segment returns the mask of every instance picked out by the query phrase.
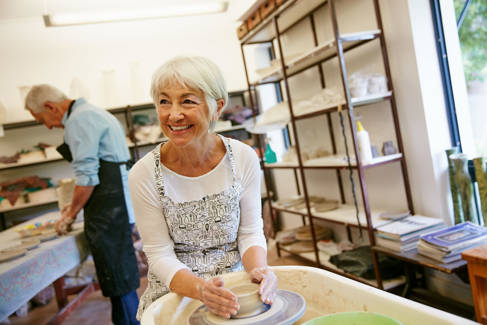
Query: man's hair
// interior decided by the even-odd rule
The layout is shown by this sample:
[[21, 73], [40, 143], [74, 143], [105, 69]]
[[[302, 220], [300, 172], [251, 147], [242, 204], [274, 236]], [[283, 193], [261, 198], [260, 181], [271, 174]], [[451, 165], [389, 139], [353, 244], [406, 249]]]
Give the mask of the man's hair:
[[40, 113], [46, 110], [45, 106], [44, 106], [46, 102], [61, 102], [69, 98], [60, 90], [50, 85], [46, 84], [41, 84], [32, 86], [25, 99], [25, 104], [24, 108], [31, 111], [35, 113]]

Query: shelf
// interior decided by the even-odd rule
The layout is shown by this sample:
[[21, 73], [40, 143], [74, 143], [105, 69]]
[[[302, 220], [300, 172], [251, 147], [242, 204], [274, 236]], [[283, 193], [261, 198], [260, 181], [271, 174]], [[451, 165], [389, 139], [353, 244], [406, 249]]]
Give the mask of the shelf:
[[[358, 107], [367, 105], [391, 99], [392, 93], [393, 92], [389, 91], [385, 93], [373, 94], [358, 98], [352, 98], [351, 103], [354, 107]], [[295, 113], [295, 119], [298, 120], [305, 119], [317, 116], [324, 114], [338, 111], [338, 105], [334, 105], [326, 107], [312, 107], [303, 112], [299, 112]], [[342, 109], [347, 109], [347, 105], [344, 101], [342, 104]]]
[[153, 103], [146, 103], [142, 104], [134, 105], [129, 105], [122, 107], [113, 108], [107, 109], [107, 111], [113, 114], [124, 113], [130, 108], [130, 111], [137, 111], [151, 109], [155, 109], [155, 107]]
[[52, 162], [61, 161], [65, 160], [61, 157], [62, 158], [55, 158], [47, 159], [47, 158], [42, 160], [30, 162], [20, 163], [4, 164], [0, 164], [0, 170], [12, 169], [22, 167], [36, 165]]
[[[109, 113], [115, 114], [124, 113], [129, 107], [131, 111], [135, 111], [151, 109], [155, 109], [154, 103], [140, 103], [142, 104], [130, 105], [106, 109]], [[33, 120], [22, 121], [3, 124], [4, 130], [8, 130], [21, 128], [34, 126], [38, 126], [42, 125], [42, 124], [32, 119]], [[238, 90], [234, 91], [229, 91], [228, 93], [229, 97], [236, 96], [240, 96], [246, 92], [246, 90]]]
[[[347, 273], [342, 270], [338, 268], [333, 264], [328, 261], [330, 256], [320, 251], [319, 250], [319, 254], [321, 265], [319, 266], [325, 269], [325, 270], [330, 271], [354, 280], [376, 287], [378, 287], [376, 280], [370, 280], [353, 275], [354, 274]], [[401, 276], [396, 278], [385, 280], [383, 280], [383, 284], [384, 290], [390, 290], [406, 283], [406, 276]], [[279, 244], [280, 250], [281, 250], [304, 259], [312, 262], [317, 263], [315, 256], [315, 252], [297, 253], [290, 250]]]
[[[342, 205], [337, 209], [324, 212], [316, 212], [311, 208], [312, 217], [316, 219], [354, 227], [359, 227], [356, 218], [356, 211], [354, 206], [350, 205]], [[386, 211], [382, 210], [373, 210], [371, 213], [371, 218], [373, 227], [376, 228], [390, 221], [390, 220], [379, 218], [380, 214]], [[273, 202], [272, 207], [279, 211], [291, 213], [299, 215], [307, 215], [307, 208], [299, 209], [294, 209], [286, 207], [279, 206], [277, 203]], [[364, 211], [359, 211], [359, 217], [360, 223], [363, 228], [367, 227], [366, 217]]]
[[354, 106], [361, 106], [368, 105], [374, 103], [381, 102], [381, 101], [390, 99], [392, 95], [392, 91], [387, 91], [389, 92], [378, 94], [373, 94], [358, 98], [351, 98], [352, 104]]
[[467, 263], [466, 261], [462, 259], [451, 263], [444, 264], [428, 258], [418, 253], [417, 249], [415, 249], [400, 253], [387, 248], [378, 246], [375, 246], [371, 248], [376, 251], [395, 258], [411, 263], [418, 265], [424, 266], [441, 271], [447, 273], [452, 273], [461, 268], [465, 267]]
[[[308, 169], [341, 169], [348, 168], [348, 164], [346, 160], [346, 156], [327, 156], [320, 158], [312, 159], [308, 160], [303, 163], [303, 168]], [[395, 154], [373, 158], [372, 161], [365, 165], [362, 167], [366, 169], [400, 161], [401, 161], [403, 157], [401, 153]], [[269, 168], [294, 169], [299, 168], [297, 162], [279, 162], [270, 164], [266, 163], [264, 164], [265, 168]], [[357, 167], [356, 163], [354, 158], [352, 158], [352, 168], [356, 169]]]
[[[315, 65], [337, 56], [337, 48], [334, 40], [330, 40], [288, 61], [285, 58], [287, 76], [291, 77]], [[342, 35], [341, 39], [346, 39], [350, 38], [352, 40], [342, 43], [344, 52], [355, 48], [377, 38], [380, 34], [380, 30], [371, 30], [350, 34], [346, 34]], [[251, 83], [257, 85], [272, 82], [278, 82], [282, 80], [283, 76], [280, 64], [266, 74], [261, 76], [258, 80]]]
[[[270, 42], [276, 37], [274, 25], [272, 23], [275, 16], [279, 16], [278, 21], [279, 29], [281, 33], [288, 29], [288, 28], [307, 16], [310, 13], [316, 10], [327, 2], [326, 0], [288, 0], [280, 6], [253, 29], [246, 35], [242, 38], [240, 42], [246, 44]], [[250, 9], [239, 18], [240, 21], [245, 21], [252, 14], [253, 10]]]
[[58, 202], [58, 198], [39, 203], [30, 203], [16, 204], [15, 206], [7, 208], [2, 208], [0, 209], [0, 213], [3, 213], [12, 211], [17, 210], [34, 207], [42, 206], [50, 204], [57, 203]]
[[[281, 53], [278, 59], [273, 60], [269, 66], [256, 71], [248, 82], [248, 88], [257, 91], [259, 85], [277, 83], [285, 88], [289, 86], [289, 81], [292, 77], [304, 72], [315, 72], [325, 64], [332, 62], [338, 64], [341, 80], [347, 80], [345, 62], [353, 54], [362, 55], [361, 51], [349, 52], [363, 45], [362, 50], [379, 48], [382, 52], [386, 50], [382, 35], [383, 31], [379, 29], [343, 34], [339, 34], [337, 28], [337, 12], [333, 6], [323, 8], [327, 0], [288, 0], [241, 39], [241, 45], [265, 43], [264, 47], [276, 45], [276, 38], [285, 35], [289, 43], [305, 34], [302, 27], [307, 27], [315, 40], [319, 37], [311, 19], [317, 18], [317, 10], [328, 10], [331, 17], [318, 17], [325, 19], [324, 23], [330, 23], [333, 33], [330, 39], [321, 41], [318, 45], [310, 49], [301, 47], [289, 48], [284, 56], [281, 42], [277, 42], [277, 53]], [[330, 113], [348, 109], [347, 115], [351, 118], [352, 136], [356, 137], [353, 114], [353, 109], [385, 101], [390, 101], [381, 105], [390, 107], [392, 115], [397, 114], [394, 96], [391, 91], [350, 99], [349, 89], [339, 89], [347, 96], [334, 96], [324, 97], [328, 92], [318, 94], [310, 100], [294, 102], [292, 113], [287, 107], [276, 106], [270, 115], [258, 116], [260, 124], [252, 125], [254, 132], [260, 134], [283, 128], [292, 123], [293, 138], [297, 140], [299, 127], [296, 121], [326, 114], [330, 119]], [[290, 156], [290, 161], [270, 164], [262, 162], [262, 169], [292, 169], [295, 173], [298, 169], [302, 180], [295, 179], [297, 192], [301, 190], [300, 185], [307, 187], [305, 180], [310, 173], [306, 169], [337, 169], [337, 181], [341, 196], [345, 195], [340, 170], [351, 168], [355, 169], [359, 178], [363, 180], [366, 169], [399, 162], [404, 166], [405, 159], [402, 153], [373, 158], [365, 163], [355, 156], [353, 144], [358, 140], [353, 138], [351, 156], [347, 157], [342, 152], [327, 156], [308, 160], [298, 160], [299, 156]], [[282, 205], [272, 201], [272, 209], [302, 217], [309, 216], [313, 222], [320, 223], [320, 221], [342, 225], [350, 236], [350, 227], [362, 227], [367, 232], [391, 221], [378, 217], [385, 211], [371, 210], [368, 221], [364, 210], [369, 210], [369, 198], [366, 190], [362, 189], [362, 200], [358, 208], [350, 203], [341, 205], [337, 209], [317, 213], [321, 206], [308, 203], [309, 211], [302, 202], [293, 209], [286, 201], [282, 200]], [[377, 276], [371, 281], [348, 274], [328, 262], [328, 256], [322, 258], [321, 252], [300, 253], [291, 247], [282, 247], [283, 250], [312, 262], [318, 266], [330, 271], [367, 284], [377, 287], [379, 281], [386, 290], [406, 283], [406, 277], [381, 281], [380, 270], [374, 268]], [[409, 210], [413, 211], [407, 169], [401, 168]], [[263, 0], [254, 0], [250, 9], [242, 16], [243, 20], [253, 14]], [[386, 55], [380, 55], [384, 65], [384, 73], [390, 86], [391, 78]], [[330, 136], [333, 146], [336, 141], [333, 123], [329, 121]], [[374, 12], [378, 20], [376, 26], [382, 27], [379, 10], [375, 5]], [[398, 121], [394, 119], [395, 136], [400, 138]], [[267, 192], [273, 188], [272, 182], [266, 182]], [[296, 26], [298, 30], [292, 35], [288, 31]], [[246, 51], [242, 51], [244, 64], [246, 61]], [[308, 23], [308, 18], [311, 26], [301, 26]], [[264, 121], [275, 121], [265, 125]], [[349, 88], [346, 81], [343, 86]], [[319, 255], [320, 265], [316, 260]], [[354, 195], [360, 191], [356, 188]], [[322, 82], [320, 88], [325, 88]], [[372, 243], [374, 238], [369, 238]], [[366, 113], [365, 109], [360, 111]]]

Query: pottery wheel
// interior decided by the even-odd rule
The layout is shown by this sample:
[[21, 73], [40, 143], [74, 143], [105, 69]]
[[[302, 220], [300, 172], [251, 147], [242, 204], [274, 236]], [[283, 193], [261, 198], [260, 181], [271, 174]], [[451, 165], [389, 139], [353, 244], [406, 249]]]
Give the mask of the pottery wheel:
[[277, 290], [277, 294], [275, 300], [269, 309], [258, 315], [237, 319], [225, 319], [208, 312], [207, 307], [203, 305], [194, 311], [188, 320], [188, 325], [267, 325], [271, 324], [276, 325], [283, 325], [292, 324], [298, 320], [304, 313], [306, 307], [306, 303], [303, 297], [297, 293], [285, 290]]

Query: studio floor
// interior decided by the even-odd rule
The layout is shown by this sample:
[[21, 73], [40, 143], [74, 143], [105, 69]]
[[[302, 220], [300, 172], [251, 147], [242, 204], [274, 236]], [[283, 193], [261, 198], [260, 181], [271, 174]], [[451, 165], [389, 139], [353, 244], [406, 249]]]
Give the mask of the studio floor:
[[[101, 291], [98, 290], [93, 293], [74, 311], [73, 311], [63, 323], [63, 325], [73, 325], [88, 324], [107, 325], [111, 325], [111, 308], [109, 299], [102, 296]], [[42, 325], [47, 324], [50, 319], [55, 316], [58, 310], [56, 300], [52, 299], [47, 305], [37, 307], [29, 311], [26, 317], [11, 316], [7, 324], [20, 325]], [[311, 264], [301, 259], [290, 256], [282, 256], [280, 259], [277, 255], [273, 244], [268, 249], [268, 261], [269, 265], [302, 265], [311, 266]], [[147, 286], [147, 277], [141, 278], [141, 285], [138, 291], [139, 298]]]

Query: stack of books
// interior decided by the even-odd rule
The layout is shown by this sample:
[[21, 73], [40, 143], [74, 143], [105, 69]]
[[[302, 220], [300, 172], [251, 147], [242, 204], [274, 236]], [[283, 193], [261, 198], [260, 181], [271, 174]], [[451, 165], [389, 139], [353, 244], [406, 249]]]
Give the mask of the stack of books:
[[473, 224], [469, 222], [465, 222], [460, 224], [437, 231], [426, 234], [422, 236], [418, 244], [418, 253], [441, 263], [450, 263], [461, 259], [461, 252], [467, 249], [475, 247], [482, 244], [487, 243], [487, 228]]
[[397, 252], [405, 252], [416, 248], [418, 244], [419, 239], [422, 234], [440, 229], [445, 227], [444, 223], [441, 219], [428, 217], [417, 215], [407, 215], [400, 218], [395, 218], [383, 225], [379, 226], [376, 230], [376, 245], [378, 246], [387, 248]]

